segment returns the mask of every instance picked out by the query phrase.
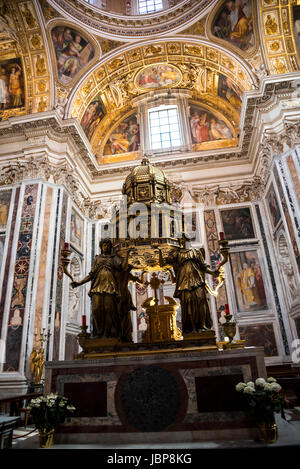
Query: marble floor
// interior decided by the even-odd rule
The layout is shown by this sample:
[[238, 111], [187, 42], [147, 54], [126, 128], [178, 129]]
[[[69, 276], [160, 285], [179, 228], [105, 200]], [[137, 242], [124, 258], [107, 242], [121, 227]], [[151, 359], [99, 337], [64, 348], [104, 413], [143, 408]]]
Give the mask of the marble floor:
[[[202, 441], [197, 441], [178, 443], [173, 443], [133, 444], [116, 444], [112, 445], [104, 444], [55, 444], [50, 448], [51, 450], [62, 449], [100, 449], [111, 450], [116, 449], [121, 450], [136, 449], [134, 450], [168, 449], [186, 449], [190, 450], [203, 449], [241, 449], [246, 448], [251, 449], [266, 448], [282, 448], [286, 447], [295, 448], [300, 447], [300, 408], [296, 408], [293, 414], [286, 412], [286, 420], [276, 413], [275, 417], [278, 428], [278, 440], [276, 443], [267, 445], [261, 441], [244, 440]], [[21, 427], [15, 430], [14, 429], [12, 450], [23, 449], [39, 449], [39, 440], [37, 431], [34, 431], [33, 427]]]

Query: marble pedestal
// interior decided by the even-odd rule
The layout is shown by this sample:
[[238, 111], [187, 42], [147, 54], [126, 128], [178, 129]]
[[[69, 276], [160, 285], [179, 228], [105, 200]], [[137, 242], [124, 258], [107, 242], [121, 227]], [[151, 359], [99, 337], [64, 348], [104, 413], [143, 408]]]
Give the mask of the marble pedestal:
[[258, 377], [266, 377], [263, 347], [252, 347], [241, 349], [204, 351], [196, 347], [182, 349], [145, 351], [132, 354], [112, 353], [99, 358], [54, 362], [47, 362], [45, 366], [45, 393], [57, 392], [70, 398], [76, 409], [76, 414], [61, 427], [56, 437], [58, 443], [94, 443], [98, 442], [112, 444], [120, 443], [173, 442], [234, 439], [255, 439], [258, 434], [256, 428], [241, 408], [235, 390], [235, 385], [241, 381], [254, 380]]

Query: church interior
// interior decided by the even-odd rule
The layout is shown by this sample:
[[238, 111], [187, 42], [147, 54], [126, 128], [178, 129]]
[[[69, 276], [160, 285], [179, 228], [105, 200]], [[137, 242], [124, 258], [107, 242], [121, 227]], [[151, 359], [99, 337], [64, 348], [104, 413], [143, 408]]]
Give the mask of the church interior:
[[[281, 385], [289, 404], [285, 415], [294, 432], [290, 444], [300, 443], [300, 0], [0, 0], [0, 442], [1, 448], [29, 444], [30, 438], [17, 440], [21, 426], [25, 435], [33, 429], [23, 423], [34, 418], [29, 399], [56, 393], [67, 396], [76, 409], [55, 434], [55, 442], [68, 445], [101, 444], [144, 444], [189, 445], [211, 441], [246, 441], [255, 439], [256, 429], [239, 406], [234, 389], [239, 382], [273, 377]], [[116, 278], [124, 285], [124, 294], [112, 305], [101, 293], [105, 282], [99, 273], [105, 257], [109, 298]], [[171, 217], [158, 216], [150, 232], [150, 209], [171, 204]], [[123, 342], [112, 318], [123, 306], [128, 322], [122, 325]], [[137, 228], [133, 238], [114, 229], [112, 219]], [[196, 286], [183, 288], [196, 277], [195, 265], [204, 267]], [[109, 310], [110, 332], [106, 334], [100, 315]], [[201, 291], [201, 307], [191, 306], [198, 296], [188, 296]], [[110, 239], [113, 251], [104, 251], [103, 239]], [[205, 308], [205, 321], [195, 325], [193, 314], [202, 317]], [[185, 237], [174, 236], [178, 225]], [[123, 216], [125, 195], [129, 214]]]

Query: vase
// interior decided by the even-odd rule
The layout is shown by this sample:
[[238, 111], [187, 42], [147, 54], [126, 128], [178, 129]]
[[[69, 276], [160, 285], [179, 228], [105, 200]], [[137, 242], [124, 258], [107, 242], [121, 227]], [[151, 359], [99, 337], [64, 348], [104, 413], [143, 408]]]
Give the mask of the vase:
[[39, 435], [40, 447], [43, 448], [48, 448], [54, 445], [54, 429], [49, 430], [51, 431], [41, 430], [39, 430]]
[[261, 437], [264, 441], [264, 442], [269, 444], [273, 443], [277, 443], [276, 442], [278, 438], [278, 428], [275, 422], [274, 417], [272, 422], [272, 420], [267, 422], [263, 421], [262, 422], [258, 422], [258, 426], [260, 433]]

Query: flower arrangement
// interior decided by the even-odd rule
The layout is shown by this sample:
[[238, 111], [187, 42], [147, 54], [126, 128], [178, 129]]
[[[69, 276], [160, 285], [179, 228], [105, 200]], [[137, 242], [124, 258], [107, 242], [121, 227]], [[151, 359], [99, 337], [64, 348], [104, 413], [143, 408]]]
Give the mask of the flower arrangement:
[[58, 426], [64, 422], [66, 417], [70, 416], [74, 412], [75, 408], [74, 406], [70, 404], [69, 400], [65, 397], [60, 396], [56, 393], [52, 393], [46, 396], [42, 396], [31, 400], [29, 406], [30, 410], [30, 414], [33, 422], [38, 430], [44, 432], [48, 432], [53, 429], [55, 430]]
[[274, 413], [283, 413], [283, 409], [285, 402], [284, 395], [280, 392], [282, 388], [277, 382], [275, 378], [270, 377], [266, 380], [263, 378], [257, 378], [255, 382], [250, 381], [246, 383], [241, 382], [236, 385], [236, 391], [239, 392], [242, 399], [245, 404], [246, 408], [253, 417], [258, 421], [262, 421], [266, 424], [270, 424], [274, 423]]

